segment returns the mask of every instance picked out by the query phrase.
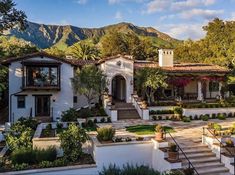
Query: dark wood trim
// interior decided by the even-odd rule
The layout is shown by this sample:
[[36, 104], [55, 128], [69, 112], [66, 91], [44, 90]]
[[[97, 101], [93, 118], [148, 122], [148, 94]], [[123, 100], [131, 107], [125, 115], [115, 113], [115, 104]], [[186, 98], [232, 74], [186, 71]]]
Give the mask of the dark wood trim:
[[23, 87], [23, 90], [36, 90], [34, 91], [41, 90], [53, 90], [60, 91], [60, 87], [56, 86], [46, 86], [42, 87], [38, 86], [29, 86], [27, 87]]
[[32, 96], [53, 96], [53, 94], [32, 94]]
[[16, 94], [13, 96], [28, 96], [28, 94]]
[[[35, 117], [50, 117], [51, 113], [51, 98], [52, 94], [47, 95], [49, 94], [42, 94], [38, 95], [31, 95], [35, 97], [34, 100], [35, 102], [34, 107], [35, 105]], [[49, 97], [49, 107], [48, 111], [49, 109], [49, 114], [48, 115], [44, 115], [40, 116], [42, 115], [37, 115], [37, 104], [36, 100], [37, 98], [36, 97]]]

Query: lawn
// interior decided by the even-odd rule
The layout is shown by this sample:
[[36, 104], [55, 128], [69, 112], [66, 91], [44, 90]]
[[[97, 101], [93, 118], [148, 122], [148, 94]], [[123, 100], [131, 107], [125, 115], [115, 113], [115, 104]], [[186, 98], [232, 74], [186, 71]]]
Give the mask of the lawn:
[[[134, 125], [136, 126], [132, 126], [126, 127], [126, 130], [130, 132], [134, 133], [138, 135], [153, 135], [155, 133], [155, 129], [156, 125]], [[164, 130], [168, 132], [174, 132], [174, 129], [172, 127], [164, 126]]]

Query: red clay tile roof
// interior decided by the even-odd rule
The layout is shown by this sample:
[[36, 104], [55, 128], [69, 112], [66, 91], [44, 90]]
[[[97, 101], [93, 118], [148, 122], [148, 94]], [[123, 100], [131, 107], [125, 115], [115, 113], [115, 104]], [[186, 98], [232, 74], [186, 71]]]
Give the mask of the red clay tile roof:
[[134, 65], [135, 69], [138, 69], [146, 67], [153, 67], [160, 68], [167, 72], [172, 73], [228, 73], [230, 72], [229, 69], [216, 65], [207, 64], [197, 63], [190, 63], [174, 64], [174, 66], [172, 67], [159, 67], [158, 63], [156, 62], [140, 62], [136, 61]]

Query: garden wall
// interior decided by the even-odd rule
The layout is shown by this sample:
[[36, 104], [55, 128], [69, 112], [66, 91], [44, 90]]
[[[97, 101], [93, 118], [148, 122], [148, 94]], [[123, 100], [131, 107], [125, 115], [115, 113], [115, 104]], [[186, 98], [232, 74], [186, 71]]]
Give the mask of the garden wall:
[[92, 139], [93, 151], [93, 157], [97, 165], [98, 170], [102, 170], [103, 166], [108, 166], [111, 164], [115, 164], [118, 166], [122, 166], [127, 163], [132, 164], [147, 165], [151, 167], [152, 167], [152, 153], [153, 145], [152, 141], [136, 141], [130, 142], [112, 143], [102, 144], [95, 138], [97, 137], [92, 136], [91, 139]]
[[233, 113], [235, 112], [235, 108], [199, 108], [185, 109], [184, 107], [183, 111], [183, 115], [188, 117], [190, 116], [194, 117], [196, 115], [200, 116], [201, 115], [209, 114], [209, 115], [213, 114], [217, 114], [219, 113], [223, 114], [224, 113], [228, 114], [229, 113]]

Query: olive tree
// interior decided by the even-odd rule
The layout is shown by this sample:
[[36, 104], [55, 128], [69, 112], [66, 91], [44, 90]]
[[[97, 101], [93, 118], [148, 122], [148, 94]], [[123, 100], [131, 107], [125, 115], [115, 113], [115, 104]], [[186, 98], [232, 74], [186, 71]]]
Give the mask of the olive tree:
[[71, 78], [73, 88], [75, 92], [85, 96], [86, 97], [88, 101], [89, 109], [91, 109], [91, 102], [98, 97], [100, 97], [106, 86], [106, 79], [105, 75], [103, 75], [102, 71], [98, 69], [95, 65], [86, 65], [80, 70], [78, 69], [74, 77], [75, 78]]
[[79, 156], [81, 156], [82, 152], [82, 143], [84, 143], [86, 142], [88, 138], [86, 134], [85, 130], [77, 126], [75, 125], [77, 124], [73, 124], [69, 125], [68, 129], [62, 132], [59, 136], [59, 137], [61, 144], [61, 148], [63, 149], [64, 155], [65, 158], [70, 161], [74, 161], [78, 160]]
[[141, 91], [143, 97], [146, 96], [147, 98], [148, 104], [149, 104], [155, 101], [154, 94], [159, 88], [163, 88], [167, 87], [167, 83], [166, 82], [167, 76], [163, 73], [161, 69], [157, 68], [145, 68], [137, 70], [136, 75], [136, 84], [138, 91]]

